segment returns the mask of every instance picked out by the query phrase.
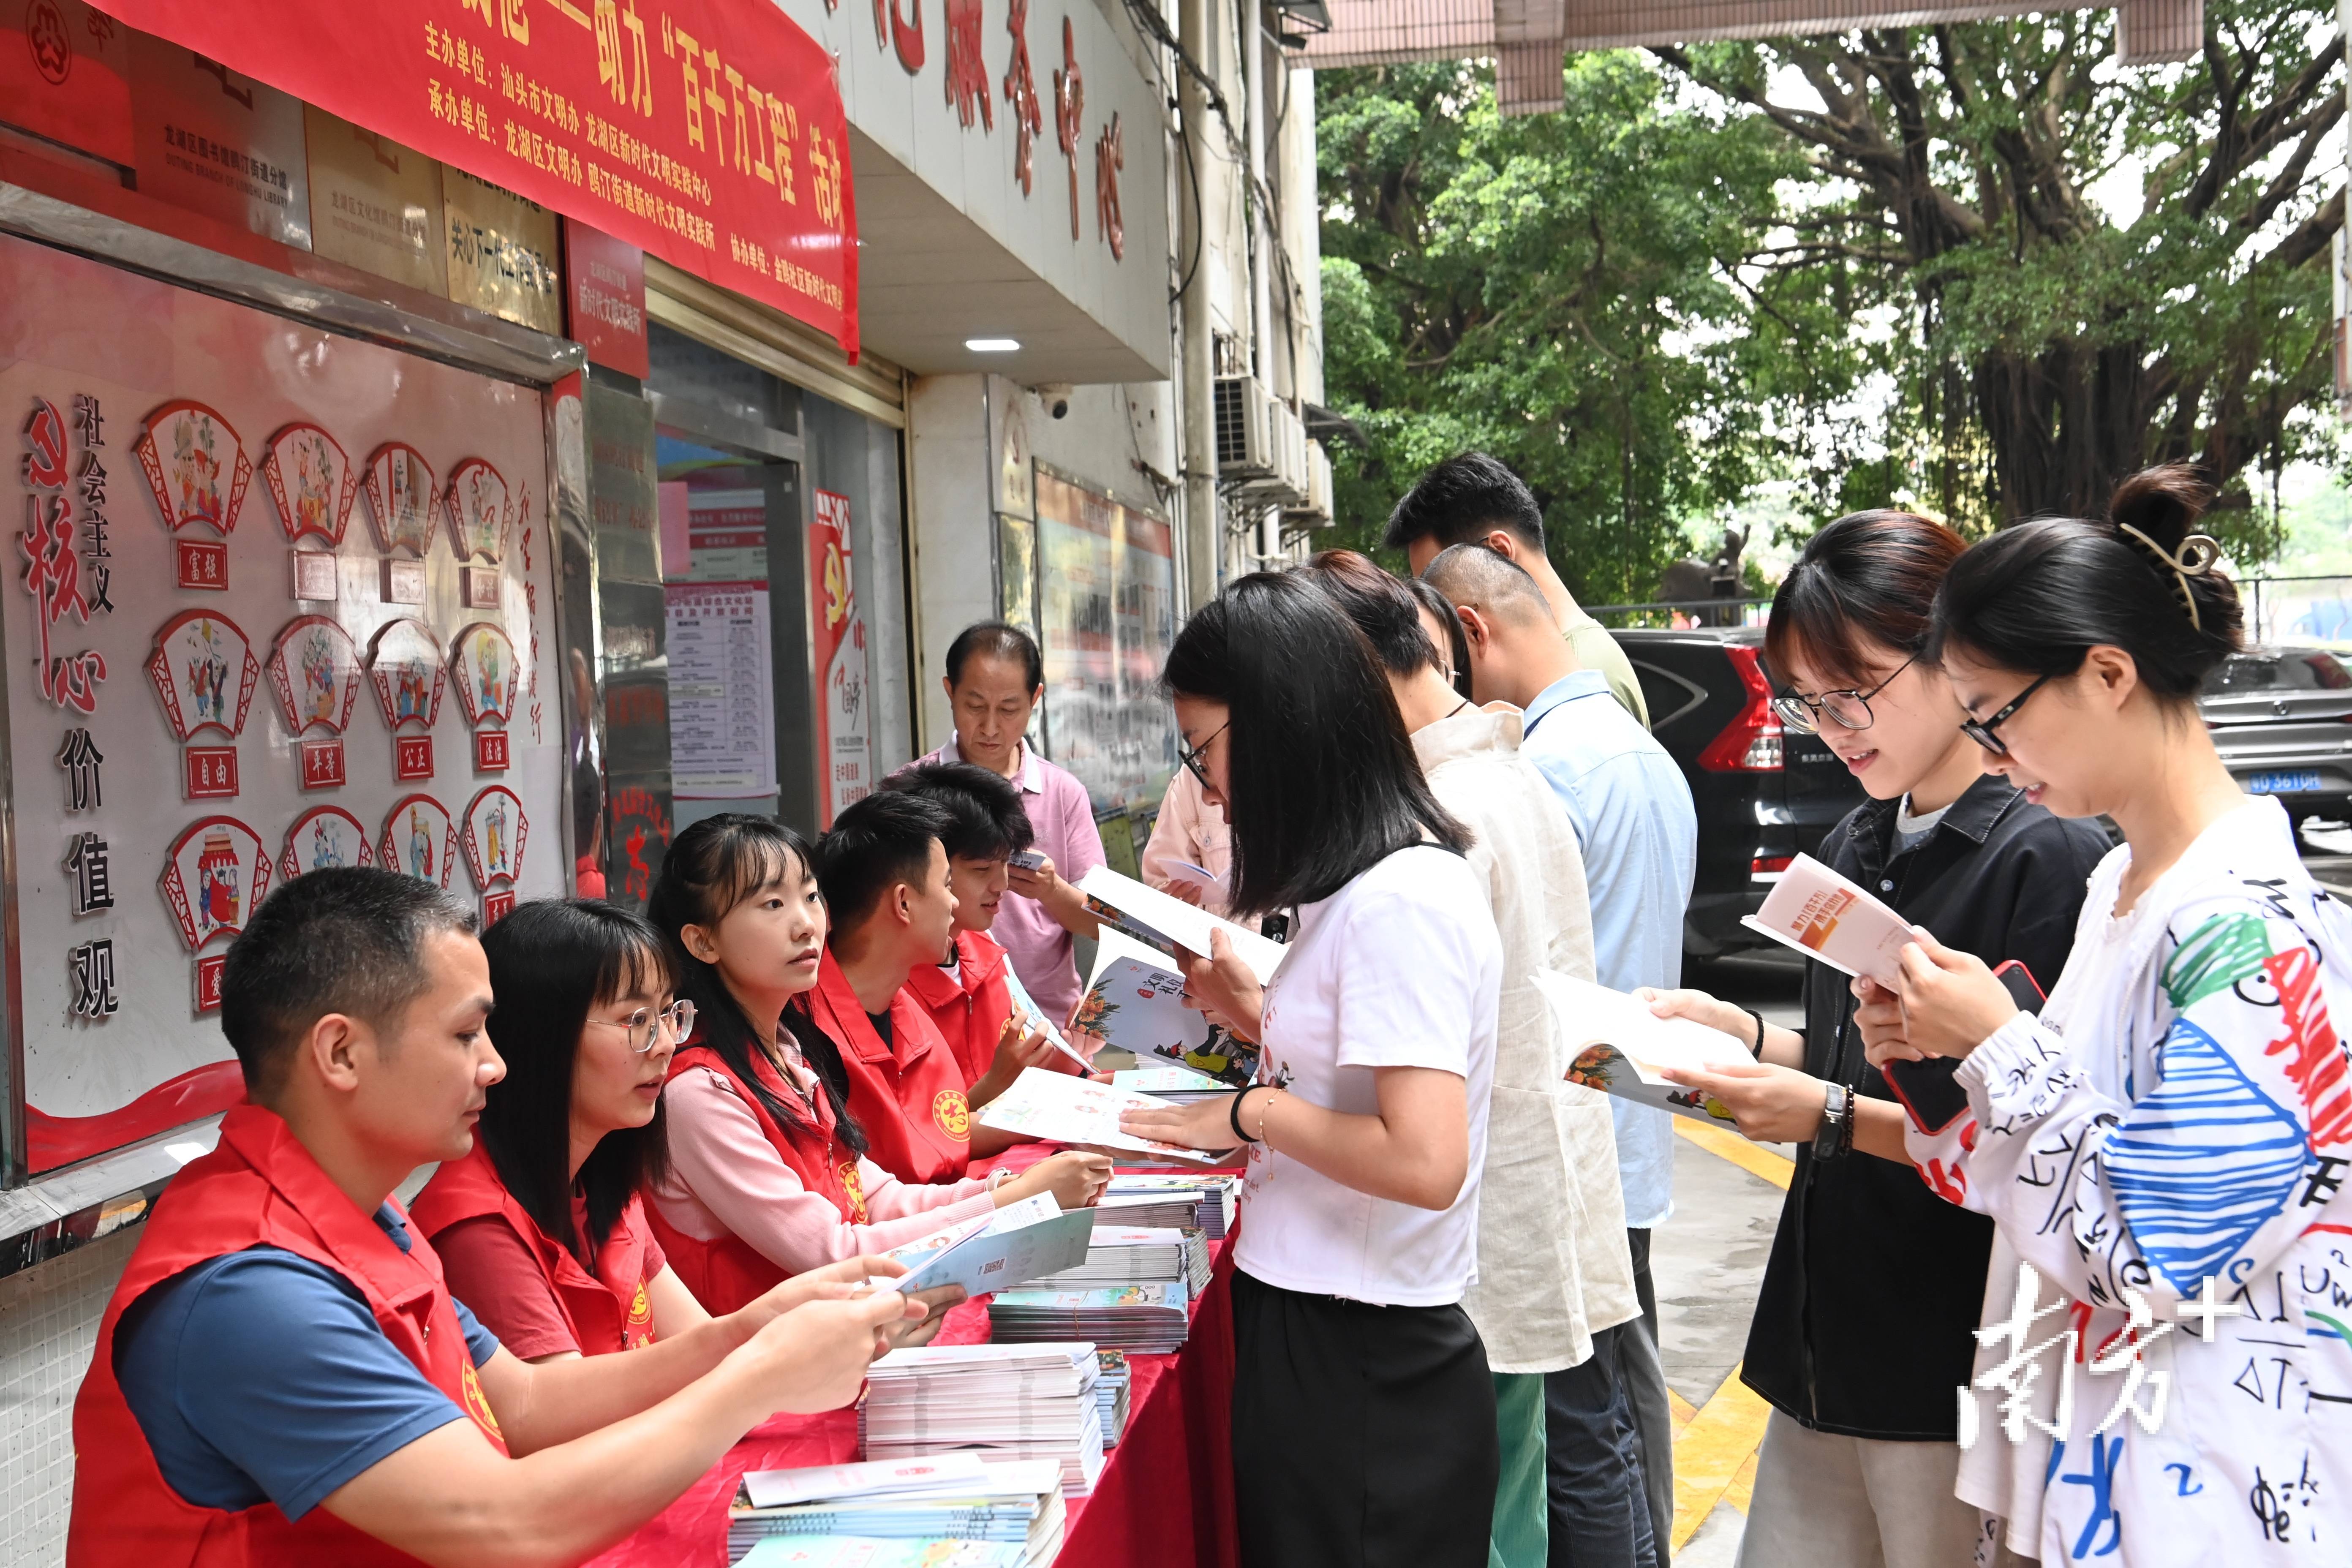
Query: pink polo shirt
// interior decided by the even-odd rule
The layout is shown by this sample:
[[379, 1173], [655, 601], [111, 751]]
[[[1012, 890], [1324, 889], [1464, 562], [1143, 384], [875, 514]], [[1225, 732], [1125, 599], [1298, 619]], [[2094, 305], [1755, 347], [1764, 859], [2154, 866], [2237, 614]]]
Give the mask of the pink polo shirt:
[[[1020, 768], [1014, 779], [1035, 837], [1033, 847], [1051, 859], [1059, 877], [1073, 883], [1106, 862], [1087, 788], [1074, 774], [1031, 752], [1024, 742], [1019, 751]], [[1035, 900], [1007, 890], [988, 934], [1007, 951], [1012, 966], [1033, 999], [1058, 1024], [1066, 1020], [1083, 990], [1075, 964], [1073, 936]], [[953, 735], [945, 745], [913, 763], [966, 761]]]

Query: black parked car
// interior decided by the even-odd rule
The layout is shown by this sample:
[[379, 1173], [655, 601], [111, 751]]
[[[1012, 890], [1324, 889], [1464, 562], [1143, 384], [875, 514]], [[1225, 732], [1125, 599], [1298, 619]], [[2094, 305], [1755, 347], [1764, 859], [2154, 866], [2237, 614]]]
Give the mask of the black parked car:
[[1614, 631], [1641, 682], [1655, 736], [1682, 768], [1692, 792], [1698, 825], [1696, 879], [1685, 920], [1685, 951], [1704, 958], [1769, 943], [1738, 923], [1756, 910], [1771, 885], [1798, 852], [1817, 854], [1823, 835], [1865, 797], [1863, 789], [1844, 765], [1815, 736], [1786, 733], [1769, 705], [1773, 689], [1761, 656], [1762, 629], [1744, 628]]
[[2352, 852], [2352, 657], [2314, 643], [2254, 647], [2231, 657], [2208, 676], [2199, 707], [2225, 764], [2248, 792], [2278, 796], [2307, 852], [2336, 856]]

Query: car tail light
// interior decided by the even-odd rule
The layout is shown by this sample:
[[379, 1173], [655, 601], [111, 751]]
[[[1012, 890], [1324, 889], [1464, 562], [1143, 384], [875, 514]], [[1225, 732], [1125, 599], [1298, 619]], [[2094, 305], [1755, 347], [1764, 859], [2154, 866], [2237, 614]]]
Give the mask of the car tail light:
[[1751, 858], [1751, 879], [1776, 879], [1789, 869], [1793, 860], [1793, 856], [1760, 856]]
[[1723, 648], [1748, 693], [1748, 700], [1734, 720], [1698, 754], [1698, 765], [1712, 771], [1780, 771], [1783, 767], [1783, 729], [1770, 703], [1771, 693], [1755, 647], [1727, 643]]

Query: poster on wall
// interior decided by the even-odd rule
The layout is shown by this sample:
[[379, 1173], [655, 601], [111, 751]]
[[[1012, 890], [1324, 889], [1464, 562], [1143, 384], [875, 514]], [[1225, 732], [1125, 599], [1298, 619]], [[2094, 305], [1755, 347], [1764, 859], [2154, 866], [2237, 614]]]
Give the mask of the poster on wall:
[[765, 583], [667, 584], [665, 588], [670, 742], [674, 799], [749, 799], [774, 796], [777, 791], [772, 739], [773, 719], [769, 594]]
[[816, 751], [827, 772], [818, 795], [824, 826], [829, 827], [836, 814], [871, 791], [874, 770], [868, 747], [865, 623], [854, 592], [848, 498], [824, 489], [815, 489], [814, 522], [809, 533], [808, 579], [814, 651], [813, 665], [822, 681], [816, 696]]
[[[4, 893], [22, 941], [14, 955], [28, 1169], [37, 1174], [224, 1110], [244, 1089], [216, 1013], [224, 951], [272, 886], [320, 866], [380, 863], [414, 870], [476, 904], [561, 893], [563, 855], [522, 851], [521, 824], [564, 821], [558, 694], [543, 686], [541, 648], [553, 647], [553, 579], [540, 511], [549, 470], [541, 394], [33, 244], [0, 237], [0, 291], [44, 304], [0, 325], [0, 405], [16, 424], [19, 568], [0, 587], [18, 871]], [[448, 529], [401, 530], [420, 588], [418, 603], [392, 602], [373, 530], [348, 526], [351, 485], [335, 458], [391, 450], [443, 474], [477, 460], [506, 477], [505, 538], [484, 603], [476, 602]], [[460, 816], [477, 802], [483, 876], [459, 868]], [[286, 566], [293, 537], [334, 579], [324, 595]], [[184, 552], [192, 541], [217, 552], [221, 571], [191, 574]], [[482, 769], [477, 732], [500, 736], [498, 770]], [[237, 475], [250, 476], [236, 526]], [[467, 684], [441, 703], [443, 680]]]
[[1076, 485], [1039, 465], [1035, 478], [1037, 610], [1045, 679], [1044, 724], [1049, 756], [1084, 782], [1097, 813], [1156, 804], [1176, 763], [1174, 720], [1158, 680], [1175, 630], [1173, 537], [1167, 522]]

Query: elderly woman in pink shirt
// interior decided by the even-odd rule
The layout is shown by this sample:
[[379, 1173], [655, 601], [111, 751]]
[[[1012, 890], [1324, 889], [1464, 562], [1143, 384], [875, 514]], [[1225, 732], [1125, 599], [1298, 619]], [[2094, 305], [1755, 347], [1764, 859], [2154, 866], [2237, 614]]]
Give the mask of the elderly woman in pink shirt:
[[991, 769], [1016, 784], [1034, 834], [1033, 847], [1043, 862], [1033, 868], [1013, 863], [1008, 890], [990, 933], [1008, 952], [1013, 968], [1033, 998], [1055, 1019], [1067, 1020], [1083, 990], [1074, 958], [1074, 936], [1095, 937], [1097, 928], [1074, 882], [1105, 862], [1087, 791], [1076, 775], [1033, 752], [1023, 739], [1044, 689], [1042, 657], [1036, 642], [1020, 628], [1002, 620], [975, 623], [960, 633], [948, 648], [944, 682], [956, 733], [947, 743], [919, 762], [968, 762]]

